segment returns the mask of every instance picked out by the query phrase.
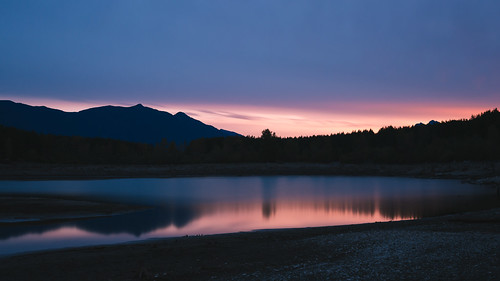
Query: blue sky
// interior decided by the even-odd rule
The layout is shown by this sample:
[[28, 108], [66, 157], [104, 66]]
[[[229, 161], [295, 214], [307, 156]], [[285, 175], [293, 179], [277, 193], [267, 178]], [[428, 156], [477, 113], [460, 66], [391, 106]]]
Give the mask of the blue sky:
[[[403, 125], [423, 118], [452, 118], [479, 113], [470, 111], [498, 107], [500, 100], [500, 1], [279, 1], [91, 1], [42, 1], [2, 0], [0, 7], [0, 98], [30, 103], [43, 102], [50, 106], [72, 103], [76, 106], [107, 104], [128, 105], [140, 102], [157, 108], [189, 111], [204, 121], [222, 125], [238, 116], [252, 118], [257, 131], [255, 115], [263, 116], [262, 128], [266, 126], [266, 118], [298, 117], [316, 124], [333, 121], [346, 122], [365, 116], [365, 122], [357, 121], [359, 126], [379, 127], [387, 124], [376, 121], [378, 112], [394, 111], [392, 118]], [[296, 133], [288, 132], [283, 135], [303, 135], [312, 124], [295, 124]], [[406, 115], [399, 109], [414, 106], [423, 111], [421, 115]], [[317, 131], [322, 133], [348, 130], [329, 124]], [[229, 125], [233, 130], [246, 131], [245, 123]], [[440, 108], [453, 114], [435, 116]], [[425, 115], [425, 108], [434, 108]], [[217, 113], [210, 119], [208, 112]]]

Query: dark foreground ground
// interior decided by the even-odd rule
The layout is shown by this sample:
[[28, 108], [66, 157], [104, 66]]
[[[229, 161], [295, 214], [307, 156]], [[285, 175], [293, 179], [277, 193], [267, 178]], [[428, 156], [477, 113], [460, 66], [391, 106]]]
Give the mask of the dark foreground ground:
[[0, 280], [203, 280], [496, 280], [500, 280], [500, 209], [408, 221], [332, 227], [262, 231], [243, 233], [150, 240], [138, 243], [69, 249], [29, 254], [0, 258]]

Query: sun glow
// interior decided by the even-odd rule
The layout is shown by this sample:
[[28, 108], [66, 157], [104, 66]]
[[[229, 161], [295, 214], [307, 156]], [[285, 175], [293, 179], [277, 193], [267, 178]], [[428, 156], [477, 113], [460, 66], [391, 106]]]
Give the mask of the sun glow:
[[[373, 129], [376, 133], [383, 126], [410, 126], [420, 122], [426, 123], [432, 120], [441, 121], [468, 118], [473, 114], [477, 114], [496, 107], [482, 104], [460, 103], [433, 103], [397, 102], [389, 103], [363, 102], [325, 103], [301, 107], [297, 106], [264, 106], [228, 104], [166, 103], [159, 102], [155, 103], [143, 102], [146, 106], [171, 113], [184, 112], [190, 116], [214, 127], [237, 132], [246, 136], [260, 136], [262, 130], [268, 128], [276, 132], [279, 137], [292, 137], [318, 135], [326, 135], [344, 132], [348, 133], [353, 131]], [[38, 106], [45, 106], [71, 112], [78, 111], [92, 107], [108, 105], [125, 106], [132, 106], [139, 102], [128, 102], [123, 103], [94, 101], [73, 101], [33, 98], [21, 98], [13, 101]]]

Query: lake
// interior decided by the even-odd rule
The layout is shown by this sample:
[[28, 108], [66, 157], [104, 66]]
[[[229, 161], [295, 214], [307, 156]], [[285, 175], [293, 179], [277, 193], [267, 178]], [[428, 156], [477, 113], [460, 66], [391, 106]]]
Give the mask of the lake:
[[0, 226], [0, 255], [67, 247], [127, 242], [154, 238], [175, 237], [187, 235], [201, 235], [266, 229], [329, 226], [412, 219], [494, 207], [500, 206], [495, 188], [461, 183], [456, 180], [445, 180], [381, 177], [301, 176], [279, 176], [257, 177], [216, 177], [194, 178], [83, 180], [53, 181], [0, 181], [0, 193], [64, 195], [79, 196], [103, 200], [152, 206], [149, 210], [114, 216], [70, 222], [29, 225]]

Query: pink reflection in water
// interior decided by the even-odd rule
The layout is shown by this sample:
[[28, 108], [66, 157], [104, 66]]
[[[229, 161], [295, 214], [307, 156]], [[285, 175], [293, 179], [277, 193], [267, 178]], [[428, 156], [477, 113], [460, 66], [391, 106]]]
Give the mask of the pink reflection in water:
[[200, 208], [204, 215], [192, 221], [187, 225], [181, 228], [171, 225], [151, 232], [145, 235], [146, 237], [176, 236], [202, 234], [227, 233], [241, 231], [248, 231], [262, 229], [293, 228], [342, 225], [409, 219], [413, 219], [415, 217], [404, 217], [399, 215], [391, 217], [384, 215], [375, 207], [368, 206], [365, 210], [361, 210], [352, 205], [358, 206], [358, 204], [343, 204], [325, 201], [326, 202], [311, 201], [307, 202], [293, 201], [261, 201], [259, 202], [240, 204], [232, 204], [230, 203], [204, 206]]
[[[253, 202], [204, 204], [199, 205], [198, 209], [202, 215], [182, 227], [177, 227], [172, 224], [138, 236], [126, 233], [101, 234], [81, 229], [76, 226], [65, 226], [39, 233], [30, 233], [0, 241], [0, 248], [3, 254], [18, 252], [81, 246], [117, 243], [151, 238], [174, 237], [189, 235], [226, 233], [264, 229], [291, 228], [342, 225], [354, 224], [404, 219], [409, 218], [397, 217], [390, 218], [381, 214], [379, 210], [370, 206], [362, 210], [356, 207], [360, 204], [342, 204], [330, 201], [320, 202], [312, 200], [304, 202], [287, 200], [279, 201], [263, 201], [257, 200]], [[361, 203], [365, 204], [367, 201], [361, 199]]]
[[17, 253], [38, 251], [52, 249], [57, 249], [71, 247], [89, 246], [94, 245], [120, 243], [134, 240], [134, 236], [128, 234], [104, 235], [91, 232], [70, 226], [65, 226], [42, 233], [31, 233], [16, 237], [11, 238], [4, 240], [0, 240], [0, 256]]

